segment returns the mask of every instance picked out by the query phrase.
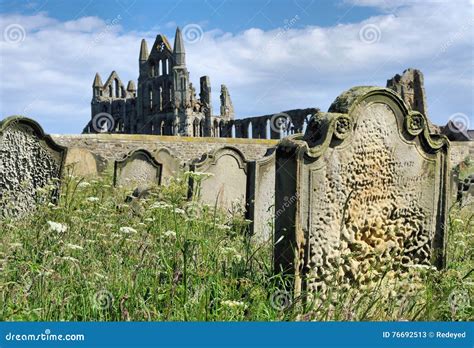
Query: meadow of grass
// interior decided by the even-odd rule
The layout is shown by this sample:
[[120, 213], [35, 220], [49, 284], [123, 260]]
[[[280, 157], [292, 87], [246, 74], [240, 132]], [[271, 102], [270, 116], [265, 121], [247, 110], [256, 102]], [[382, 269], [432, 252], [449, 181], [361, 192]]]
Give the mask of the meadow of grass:
[[[413, 269], [419, 282], [414, 288], [411, 275], [400, 275], [400, 281], [390, 287], [382, 280], [372, 289], [355, 288], [350, 291], [344, 290], [336, 284], [324, 293], [293, 297], [284, 287], [291, 281], [273, 272], [272, 265], [272, 241], [255, 243], [247, 232], [249, 221], [243, 218], [240, 207], [230, 214], [223, 214], [214, 207], [187, 200], [186, 176], [173, 180], [168, 185], [152, 189], [147, 197], [128, 199], [129, 191], [111, 186], [110, 176], [95, 180], [86, 180], [69, 175], [63, 179], [59, 204], [54, 205], [39, 197], [38, 209], [29, 216], [14, 220], [0, 220], [0, 321], [204, 321], [345, 320], [472, 320], [474, 316], [471, 300], [474, 290], [474, 235], [472, 209], [452, 209], [449, 221], [448, 264], [444, 270]], [[50, 194], [44, 190], [44, 199]]]

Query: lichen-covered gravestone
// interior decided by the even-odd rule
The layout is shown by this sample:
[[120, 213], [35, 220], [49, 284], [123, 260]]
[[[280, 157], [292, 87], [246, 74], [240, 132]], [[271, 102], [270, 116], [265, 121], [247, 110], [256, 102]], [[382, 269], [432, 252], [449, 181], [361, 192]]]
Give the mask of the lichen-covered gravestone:
[[243, 209], [245, 208], [247, 193], [247, 162], [241, 152], [235, 148], [226, 146], [203, 156], [200, 161], [191, 165], [191, 171], [210, 174], [211, 176], [201, 182], [200, 193], [197, 193], [197, 188], [194, 182], [190, 182], [192, 194], [199, 194], [201, 202], [208, 204], [212, 206], [217, 205], [218, 208], [227, 212]]
[[[53, 141], [49, 135], [45, 135], [40, 125], [31, 119], [17, 116], [12, 116], [0, 122], [0, 217], [19, 217], [33, 210], [40, 198], [46, 198], [54, 200], [58, 199], [59, 180], [61, 176], [66, 149]], [[51, 197], [46, 197], [38, 190], [50, 187]]]
[[331, 106], [328, 113], [320, 113], [313, 117], [304, 135], [295, 135], [284, 139], [277, 149], [276, 173], [276, 211], [284, 212], [276, 216], [275, 241], [275, 267], [295, 276], [295, 292], [307, 291], [312, 292], [327, 288], [329, 283], [337, 279], [344, 283], [368, 284], [374, 276], [383, 274], [384, 266], [391, 264], [399, 269], [428, 266], [443, 267], [445, 248], [445, 228], [448, 192], [448, 140], [443, 136], [429, 135], [427, 119], [421, 113], [409, 110], [399, 96], [387, 89], [371, 87], [356, 87], [340, 95]]
[[151, 187], [155, 185], [160, 185], [161, 181], [162, 165], [153, 157], [151, 153], [143, 149], [139, 149], [133, 151], [120, 160], [115, 161], [114, 174], [114, 185], [135, 188], [139, 187], [143, 189]]

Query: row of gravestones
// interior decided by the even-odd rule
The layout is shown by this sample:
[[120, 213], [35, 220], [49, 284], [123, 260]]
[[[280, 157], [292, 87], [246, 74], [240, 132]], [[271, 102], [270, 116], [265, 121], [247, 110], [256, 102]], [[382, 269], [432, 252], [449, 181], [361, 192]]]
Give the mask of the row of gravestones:
[[166, 184], [169, 177], [174, 177], [187, 168], [196, 174], [206, 176], [205, 180], [201, 180], [194, 176], [190, 176], [189, 189], [189, 199], [198, 194], [201, 202], [216, 207], [229, 214], [241, 212], [246, 212], [247, 217], [252, 221], [251, 230], [259, 241], [268, 240], [272, 235], [273, 206], [275, 187], [275, 156], [273, 150], [261, 160], [253, 161], [248, 161], [240, 150], [231, 146], [225, 146], [206, 154], [188, 165], [179, 164], [179, 162], [168, 150], [162, 149], [152, 153], [144, 149], [138, 149], [131, 152], [122, 159], [115, 161], [114, 178], [114, 185], [138, 189], [138, 192], [144, 191], [156, 185]]
[[[449, 142], [444, 136], [430, 134], [426, 117], [418, 112], [409, 110], [400, 97], [390, 90], [372, 87], [357, 87], [343, 93], [334, 102], [327, 113], [319, 113], [312, 118], [305, 134], [296, 134], [282, 140], [274, 153], [258, 161], [248, 163], [238, 149], [225, 147], [207, 155], [190, 165], [190, 170], [214, 174], [202, 183], [201, 198], [203, 202], [216, 205], [225, 210], [233, 209], [236, 202], [247, 204], [250, 217], [254, 222], [253, 228], [264, 239], [273, 232], [275, 270], [291, 274], [294, 280], [294, 292], [317, 291], [325, 287], [335, 271], [345, 282], [367, 282], [367, 269], [388, 262], [395, 263], [402, 267], [444, 265], [446, 238], [445, 229], [449, 198], [448, 182], [450, 172], [448, 158]], [[0, 129], [0, 149], [1, 161], [0, 198], [19, 204], [15, 210], [5, 210], [5, 202], [1, 207], [6, 213], [25, 212], [34, 200], [29, 197], [50, 179], [59, 177], [66, 150], [54, 144], [34, 122], [14, 118], [2, 122]], [[117, 162], [115, 180], [117, 184], [126, 184], [133, 178], [160, 183], [165, 170], [156, 156], [140, 149]], [[274, 229], [266, 223], [274, 224]]]

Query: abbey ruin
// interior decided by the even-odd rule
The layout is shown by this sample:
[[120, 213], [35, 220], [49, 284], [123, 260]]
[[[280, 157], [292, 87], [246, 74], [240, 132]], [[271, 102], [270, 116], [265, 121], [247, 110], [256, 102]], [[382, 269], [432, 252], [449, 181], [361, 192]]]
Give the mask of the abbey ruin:
[[[196, 89], [190, 81], [190, 74], [186, 65], [186, 54], [181, 31], [177, 27], [173, 49], [165, 35], [158, 34], [150, 51], [145, 40], [141, 41], [139, 57], [139, 69], [138, 86], [131, 79], [125, 87], [116, 71], [112, 71], [104, 84], [98, 72], [96, 74], [92, 84], [91, 118], [82, 133], [108, 133], [173, 135], [199, 137], [211, 137], [264, 138], [280, 139], [280, 129], [297, 133], [303, 131], [303, 125], [317, 109], [313, 108], [283, 111], [281, 116], [273, 119], [272, 115], [260, 116], [243, 119], [235, 119], [235, 112], [227, 85], [221, 85], [219, 114], [215, 116], [211, 98], [211, 85], [209, 76], [200, 77], [199, 96], [196, 95]], [[287, 115], [292, 119], [292, 126], [287, 128]], [[270, 122], [275, 124], [272, 128]]]

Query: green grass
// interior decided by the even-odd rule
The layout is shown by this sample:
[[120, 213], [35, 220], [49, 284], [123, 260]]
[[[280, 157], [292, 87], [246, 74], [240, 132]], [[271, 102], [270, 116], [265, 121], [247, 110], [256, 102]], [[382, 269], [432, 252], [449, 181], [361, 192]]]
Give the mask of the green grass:
[[256, 244], [247, 235], [248, 222], [237, 212], [232, 216], [223, 215], [213, 207], [187, 201], [185, 179], [176, 179], [167, 186], [154, 189], [148, 197], [125, 203], [128, 191], [110, 187], [110, 177], [88, 182], [68, 175], [62, 184], [60, 205], [42, 203], [32, 215], [16, 220], [0, 220], [0, 321], [117, 321], [121, 320], [144, 321], [182, 321], [186, 320], [215, 321], [243, 320], [252, 321], [297, 320], [472, 320], [474, 316], [471, 300], [474, 286], [474, 237], [472, 213], [452, 210], [449, 228], [449, 266], [443, 271], [415, 269], [409, 273], [386, 272], [372, 289], [363, 288], [343, 289], [336, 284], [323, 294], [304, 294], [293, 299], [283, 286], [291, 282], [272, 271], [272, 241]]

